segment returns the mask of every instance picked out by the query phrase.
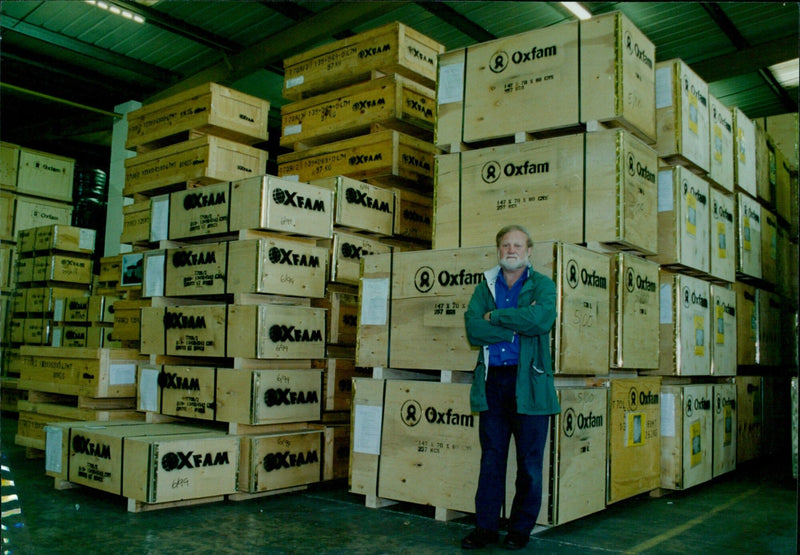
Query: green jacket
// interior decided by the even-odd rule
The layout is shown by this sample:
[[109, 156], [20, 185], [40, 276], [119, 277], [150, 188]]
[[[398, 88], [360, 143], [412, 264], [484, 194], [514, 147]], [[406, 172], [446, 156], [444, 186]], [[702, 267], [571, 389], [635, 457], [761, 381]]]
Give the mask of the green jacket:
[[[547, 415], [559, 413], [560, 407], [555, 390], [550, 347], [550, 332], [554, 324], [556, 315], [556, 290], [554, 282], [543, 274], [536, 272], [529, 266], [529, 276], [519, 293], [517, 308], [497, 309], [495, 299], [495, 284], [498, 277], [502, 279], [500, 266], [483, 273], [487, 279], [476, 286], [465, 315], [467, 338], [472, 345], [483, 347], [479, 353], [470, 395], [471, 409], [476, 412], [488, 410], [485, 388], [488, 371], [489, 345], [503, 341], [512, 341], [514, 332], [520, 337], [520, 357], [518, 366], [516, 392], [518, 413], [533, 415]], [[491, 311], [491, 321], [483, 320], [484, 313]]]

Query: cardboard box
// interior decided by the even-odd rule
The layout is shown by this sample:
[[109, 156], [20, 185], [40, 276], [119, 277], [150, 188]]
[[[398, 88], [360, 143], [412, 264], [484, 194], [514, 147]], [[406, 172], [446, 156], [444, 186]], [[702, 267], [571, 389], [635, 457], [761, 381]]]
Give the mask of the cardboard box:
[[660, 270], [660, 345], [659, 370], [656, 374], [670, 376], [707, 376], [711, 374], [711, 348], [710, 343], [713, 339], [711, 321], [710, 284], [703, 280], [689, 276]]
[[757, 196], [756, 144], [756, 137], [755, 124], [737, 107], [732, 108], [733, 118], [734, 158], [734, 184], [737, 191], [743, 191], [753, 198]]
[[747, 366], [756, 364], [757, 358], [757, 347], [759, 340], [759, 314], [756, 302], [756, 287], [740, 282], [736, 282], [733, 287], [736, 293], [737, 353], [737, 365]]
[[710, 141], [709, 154], [709, 166], [707, 178], [711, 183], [730, 193], [734, 193], [734, 155], [733, 132], [733, 116], [732, 111], [713, 95], [709, 93], [708, 98], [709, 120], [709, 137]]
[[661, 488], [684, 490], [708, 481], [712, 478], [713, 432], [713, 386], [709, 384], [679, 385], [665, 385], [661, 389]]
[[408, 26], [394, 22], [307, 51], [284, 60], [285, 76], [282, 97], [294, 100], [341, 88], [349, 84], [368, 80], [374, 71], [386, 74], [398, 74], [432, 89], [436, 80], [438, 55], [445, 51], [444, 46]]
[[711, 349], [711, 374], [715, 376], [735, 376], [737, 369], [737, 314], [736, 293], [734, 289], [712, 283], [710, 290], [711, 298], [710, 304], [713, 335], [713, 341], [709, 337], [709, 345]]
[[368, 133], [376, 126], [394, 129], [428, 140], [433, 132], [435, 113], [435, 94], [433, 90], [396, 74], [392, 74], [287, 104], [281, 108], [281, 146], [296, 150]]
[[128, 133], [125, 148], [130, 149], [143, 145], [148, 145], [166, 137], [191, 130], [210, 134], [248, 145], [268, 140], [267, 122], [270, 106], [268, 101], [213, 83], [206, 83], [156, 102], [145, 105], [127, 115], [128, 125]]
[[735, 206], [735, 197], [711, 187], [710, 192], [710, 227], [709, 236], [710, 240], [709, 273], [713, 278], [731, 283], [735, 281], [736, 273], [736, 231], [734, 215], [736, 211]]
[[762, 278], [762, 229], [761, 208], [757, 201], [742, 193], [736, 193], [736, 210], [735, 214], [737, 261], [736, 272], [752, 278]]
[[709, 138], [709, 125], [708, 84], [699, 77], [683, 60], [673, 59], [657, 63], [655, 72], [658, 137], [656, 150], [661, 158], [685, 164], [701, 175], [705, 175], [709, 168], [710, 151]]

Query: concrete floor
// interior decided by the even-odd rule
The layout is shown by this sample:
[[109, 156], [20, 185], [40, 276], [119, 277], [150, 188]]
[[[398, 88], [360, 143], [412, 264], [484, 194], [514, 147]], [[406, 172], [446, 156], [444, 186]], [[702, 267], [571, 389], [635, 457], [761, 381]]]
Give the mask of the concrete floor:
[[[264, 498], [128, 514], [125, 499], [87, 488], [55, 491], [52, 479], [44, 474], [44, 459], [26, 459], [24, 449], [14, 444], [17, 422], [5, 414], [1, 422], [0, 456], [3, 464], [3, 496], [17, 493], [18, 500], [3, 500], [3, 553], [30, 554], [177, 554], [312, 553], [316, 554], [389, 553], [437, 554], [461, 552], [460, 540], [475, 525], [472, 516], [444, 523], [433, 519], [434, 508], [403, 503], [378, 510], [365, 508], [363, 496], [348, 493], [345, 483], [320, 484], [303, 491]], [[791, 476], [789, 464], [772, 464], [762, 460], [708, 483], [658, 498], [645, 495], [619, 502], [592, 516], [536, 533], [525, 552], [564, 553], [760, 553], [797, 554], [797, 483]], [[482, 552], [506, 552], [497, 547]], [[19, 507], [20, 515], [5, 513]]]

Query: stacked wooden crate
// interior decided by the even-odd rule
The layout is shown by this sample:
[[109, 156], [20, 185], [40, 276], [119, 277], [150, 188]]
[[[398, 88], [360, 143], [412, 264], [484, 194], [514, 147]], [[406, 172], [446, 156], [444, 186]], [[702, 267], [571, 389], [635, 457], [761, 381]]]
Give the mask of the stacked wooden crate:
[[438, 151], [432, 143], [434, 126], [436, 65], [443, 46], [404, 24], [393, 23], [285, 59], [286, 72], [283, 93], [290, 102], [282, 107], [282, 146], [293, 151], [278, 157], [278, 172], [282, 177], [328, 188], [336, 194], [333, 237], [318, 243], [330, 251], [330, 269], [326, 297], [314, 303], [328, 310], [328, 345], [324, 364], [326, 371], [326, 410], [339, 412], [324, 415], [341, 423], [334, 431], [342, 437], [341, 462], [336, 476], [347, 477], [352, 377], [370, 375], [372, 371], [355, 364], [356, 328], [360, 261], [366, 255], [430, 248], [432, 235], [434, 156]]

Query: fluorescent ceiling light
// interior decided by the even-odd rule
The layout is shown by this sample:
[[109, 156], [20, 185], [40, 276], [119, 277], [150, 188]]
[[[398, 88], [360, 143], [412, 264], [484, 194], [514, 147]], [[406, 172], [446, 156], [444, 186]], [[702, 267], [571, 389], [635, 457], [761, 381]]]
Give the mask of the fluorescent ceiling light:
[[800, 73], [800, 59], [796, 58], [792, 60], [770, 66], [769, 69], [781, 85], [785, 88], [789, 88], [798, 87], [798, 77]]
[[138, 15], [134, 14], [127, 10], [122, 9], [117, 6], [109, 4], [101, 0], [85, 0], [87, 3], [99, 8], [121, 16], [127, 19], [140, 23], [145, 23], [145, 19]]
[[562, 5], [573, 14], [581, 20], [586, 20], [591, 18], [592, 14], [579, 3], [577, 2], [561, 2]]

